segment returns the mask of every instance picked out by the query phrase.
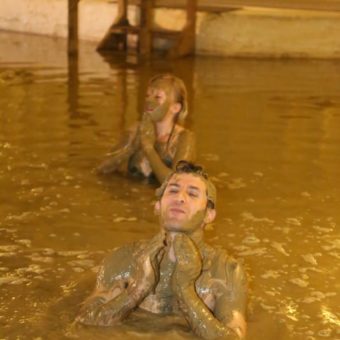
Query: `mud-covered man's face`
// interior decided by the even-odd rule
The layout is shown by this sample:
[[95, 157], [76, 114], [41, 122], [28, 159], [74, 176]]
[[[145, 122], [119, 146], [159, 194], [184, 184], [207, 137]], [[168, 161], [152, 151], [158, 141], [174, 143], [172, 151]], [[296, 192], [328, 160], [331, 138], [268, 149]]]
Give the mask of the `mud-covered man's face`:
[[207, 223], [211, 222], [215, 216], [215, 210], [213, 209], [207, 208], [207, 191], [206, 184], [201, 177], [190, 173], [182, 173], [178, 174], [175, 174], [171, 177], [161, 198], [156, 204], [156, 210], [159, 214], [162, 227], [167, 231], [175, 231], [189, 233], [201, 228]]

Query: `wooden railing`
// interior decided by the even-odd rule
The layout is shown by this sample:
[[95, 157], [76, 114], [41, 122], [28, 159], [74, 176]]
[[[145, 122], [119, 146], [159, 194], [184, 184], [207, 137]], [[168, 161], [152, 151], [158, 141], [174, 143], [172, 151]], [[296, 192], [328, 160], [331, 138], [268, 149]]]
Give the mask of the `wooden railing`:
[[[319, 11], [340, 11], [340, 0], [197, 0], [197, 11], [219, 12], [237, 8], [252, 7], [276, 8], [285, 9], [312, 10]], [[186, 0], [154, 0], [154, 7], [177, 8], [184, 8]], [[139, 5], [140, 0], [129, 0], [131, 4]]]
[[[154, 37], [161, 37], [174, 40], [175, 42], [168, 53], [173, 56], [185, 56], [194, 52], [195, 44], [195, 35], [196, 11], [218, 12], [222, 12], [250, 7], [321, 11], [340, 12], [340, 0], [112, 0], [113, 3], [117, 3], [118, 7], [118, 14], [113, 23], [98, 46], [98, 50], [114, 50], [116, 49], [127, 50], [127, 34], [133, 34], [138, 35], [138, 52], [144, 55], [150, 55], [152, 47], [152, 41]], [[186, 24], [182, 31], [176, 31], [155, 29], [153, 24], [154, 8], [175, 8], [186, 10]], [[78, 0], [68, 0], [69, 34], [68, 50], [70, 54], [77, 54], [78, 24]], [[133, 26], [129, 24], [127, 12], [129, 5], [141, 6], [141, 23], [137, 26]]]
[[[154, 10], [158, 7], [175, 8], [179, 3], [174, 7], [170, 3], [164, 4], [157, 3], [157, 0], [117, 0], [118, 10], [118, 14], [114, 21], [99, 44], [97, 49], [101, 51], [106, 50], [127, 50], [127, 36], [130, 34], [138, 35], [138, 45], [137, 49], [140, 54], [147, 56], [151, 53], [153, 42], [153, 38], [157, 37], [172, 41], [172, 46], [169, 50], [167, 54], [173, 57], [193, 54], [195, 49], [195, 33], [197, 4], [197, 0], [185, 0], [180, 3], [181, 7], [186, 11], [186, 23], [182, 30], [168, 30], [157, 28], [153, 25]], [[128, 5], [136, 5], [140, 6], [140, 23], [136, 26], [130, 24], [128, 18]]]

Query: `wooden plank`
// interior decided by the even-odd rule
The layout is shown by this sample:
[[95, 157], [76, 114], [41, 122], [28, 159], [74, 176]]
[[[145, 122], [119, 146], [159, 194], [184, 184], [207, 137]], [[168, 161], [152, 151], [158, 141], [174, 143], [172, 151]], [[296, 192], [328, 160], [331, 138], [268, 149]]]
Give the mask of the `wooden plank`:
[[340, 0], [211, 0], [208, 5], [207, 1], [202, 1], [202, 0], [198, 2], [200, 5], [210, 7], [234, 7], [232, 8], [239, 7], [237, 8], [246, 7], [263, 7], [267, 8], [290, 9], [305, 10], [328, 11], [340, 11]]
[[[198, 0], [198, 11], [221, 12], [246, 7], [263, 7], [267, 8], [290, 9], [304, 10], [327, 11], [340, 11], [340, 0]], [[182, 9], [186, 7], [186, 0], [155, 0], [155, 7], [175, 8]], [[128, 4], [139, 5], [141, 0], [130, 0]], [[113, 4], [118, 0], [112, 0]]]
[[140, 28], [139, 41], [139, 51], [141, 55], [148, 56], [150, 55], [152, 46], [152, 35], [151, 31], [153, 24], [153, 1], [155, 0], [141, 0], [140, 6], [141, 10]]
[[127, 16], [128, 0], [117, 0], [118, 8], [118, 10], [116, 24], [126, 23], [127, 21]]
[[195, 0], [187, 0], [186, 11], [186, 19], [187, 25], [192, 26], [193, 26], [195, 30], [196, 19], [197, 3], [199, 1]]
[[120, 25], [114, 25], [109, 29], [110, 33], [115, 34], [137, 34], [140, 32], [140, 28], [139, 26], [135, 26], [127, 25], [126, 26]]
[[173, 30], [165, 29], [158, 27], [154, 27], [151, 31], [153, 36], [161, 38], [171, 39], [175, 39], [179, 37], [179, 35], [183, 32], [180, 30]]
[[78, 52], [78, 0], [68, 0], [68, 54], [71, 55], [76, 55]]
[[195, 50], [196, 15], [197, 7], [197, 0], [187, 0], [186, 9], [186, 24], [177, 45], [170, 51], [169, 56], [180, 57], [189, 55], [194, 54]]

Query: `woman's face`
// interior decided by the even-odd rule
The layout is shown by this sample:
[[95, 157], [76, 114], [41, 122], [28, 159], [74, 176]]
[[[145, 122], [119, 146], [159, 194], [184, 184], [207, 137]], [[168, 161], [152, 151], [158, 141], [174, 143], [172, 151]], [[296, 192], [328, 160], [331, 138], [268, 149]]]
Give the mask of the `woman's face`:
[[158, 122], [162, 120], [166, 116], [170, 109], [172, 103], [171, 98], [169, 95], [169, 91], [160, 87], [149, 86], [147, 92], [145, 103], [144, 112], [149, 114], [151, 118], [154, 122]]

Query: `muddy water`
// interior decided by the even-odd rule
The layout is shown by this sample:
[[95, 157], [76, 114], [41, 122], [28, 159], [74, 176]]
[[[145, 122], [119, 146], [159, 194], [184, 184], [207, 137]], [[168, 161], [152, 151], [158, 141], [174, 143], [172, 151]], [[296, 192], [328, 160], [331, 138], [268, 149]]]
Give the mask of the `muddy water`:
[[3, 33], [0, 39], [0, 335], [4, 339], [123, 338], [176, 339], [194, 338], [182, 320], [170, 317], [158, 317], [137, 313], [123, 324], [111, 329], [80, 328], [71, 324], [80, 302], [88, 293], [93, 282], [93, 270], [110, 249], [128, 242], [149, 237], [158, 229], [153, 213], [154, 187], [119, 176], [103, 179], [93, 174], [93, 169], [130, 124], [138, 118], [138, 110], [148, 77], [157, 72], [174, 71], [187, 82], [190, 96], [190, 126], [197, 136], [199, 161], [205, 165], [218, 187], [218, 216], [216, 222], [207, 228], [206, 237], [209, 243], [226, 248], [233, 255], [244, 259], [250, 282], [248, 319], [249, 323], [249, 339], [340, 339], [339, 263], [340, 258], [339, 217], [340, 188], [338, 181], [340, 170], [340, 61], [287, 61], [231, 60], [212, 58], [187, 59], [170, 63], [161, 59], [139, 64], [134, 57], [107, 59], [95, 53], [93, 45], [82, 45], [78, 62], [66, 60], [65, 41]]

